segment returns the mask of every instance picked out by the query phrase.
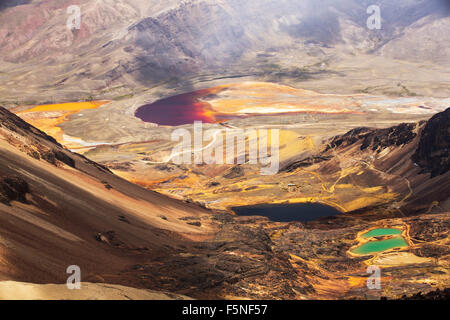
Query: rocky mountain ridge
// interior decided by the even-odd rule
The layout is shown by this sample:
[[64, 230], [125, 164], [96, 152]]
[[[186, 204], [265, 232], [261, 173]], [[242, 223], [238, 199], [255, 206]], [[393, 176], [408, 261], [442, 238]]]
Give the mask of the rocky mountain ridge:
[[[300, 2], [267, 0], [246, 2], [231, 0], [217, 2], [209, 0], [171, 1], [134, 1], [126, 0], [78, 1], [82, 15], [81, 29], [71, 31], [66, 26], [68, 16], [66, 9], [72, 1], [46, 1], [37, 0], [16, 2], [0, 11], [0, 59], [5, 63], [0, 72], [0, 86], [33, 87], [35, 98], [39, 95], [38, 89], [59, 88], [54, 94], [66, 100], [94, 95], [104, 97], [113, 91], [115, 96], [125, 96], [162, 83], [172, 83], [176, 80], [189, 82], [194, 78], [217, 74], [227, 77], [252, 75], [257, 78], [280, 78], [286, 82], [303, 81], [337, 73], [342, 63], [347, 64], [356, 57], [372, 58], [447, 65], [450, 57], [446, 44], [447, 34], [440, 32], [448, 27], [450, 20], [445, 1], [378, 1], [382, 10], [383, 26], [382, 30], [368, 30], [366, 24], [368, 16], [366, 9], [373, 2], [352, 0], [340, 1], [327, 0], [319, 6], [312, 1]], [[15, 96], [11, 91], [4, 96]], [[357, 70], [368, 66], [360, 65]]]

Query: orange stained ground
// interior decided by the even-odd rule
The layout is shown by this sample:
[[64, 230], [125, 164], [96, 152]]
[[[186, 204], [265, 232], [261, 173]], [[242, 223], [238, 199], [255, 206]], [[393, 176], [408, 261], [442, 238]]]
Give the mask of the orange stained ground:
[[63, 130], [58, 126], [63, 122], [68, 121], [69, 117], [83, 110], [95, 109], [109, 102], [110, 101], [91, 101], [89, 102], [74, 102], [57, 104], [53, 104], [33, 106], [33, 107], [24, 111], [17, 112], [16, 114], [24, 120], [53, 137], [61, 144], [71, 149], [83, 148], [83, 146], [73, 142], [64, 141], [64, 135]]

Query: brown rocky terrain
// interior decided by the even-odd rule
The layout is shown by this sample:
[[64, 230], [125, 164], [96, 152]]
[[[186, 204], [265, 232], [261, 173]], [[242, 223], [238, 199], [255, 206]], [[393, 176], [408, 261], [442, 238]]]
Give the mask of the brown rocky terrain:
[[[213, 212], [188, 203], [170, 199], [127, 182], [111, 174], [106, 168], [64, 149], [49, 137], [1, 108], [0, 169], [3, 203], [0, 203], [0, 280], [40, 283], [64, 283], [66, 279], [65, 268], [76, 263], [83, 271], [83, 281], [123, 285], [185, 295], [196, 298], [314, 299], [331, 298], [398, 298], [420, 292], [425, 293], [449, 286], [449, 250], [448, 235], [450, 214], [446, 211], [434, 214], [425, 212], [409, 217], [394, 215], [383, 217], [379, 208], [369, 209], [307, 223], [298, 222], [276, 223], [260, 217], [238, 217], [226, 212]], [[357, 235], [366, 229], [395, 226], [405, 229], [408, 246], [385, 253], [356, 257], [348, 253], [351, 248], [358, 243]], [[395, 146], [411, 144], [411, 130], [416, 130], [419, 139], [418, 126], [423, 127], [425, 123], [387, 130], [396, 134], [386, 135], [382, 130], [379, 139], [372, 138], [367, 150], [376, 150], [380, 147]], [[371, 264], [382, 266], [382, 290], [368, 290], [365, 284], [367, 278], [366, 267]], [[360, 148], [367, 137], [362, 137], [351, 145], [343, 143], [333, 148]], [[61, 155], [53, 157], [44, 156], [49, 152]], [[436, 179], [427, 174], [425, 179]], [[439, 193], [446, 196], [445, 189]]]
[[[200, 226], [192, 226], [177, 218], [200, 216], [208, 212], [198, 207], [167, 198], [140, 188], [115, 176], [106, 168], [63, 148], [51, 138], [4, 109], [0, 109], [0, 217], [1, 223], [0, 230], [0, 276], [2, 280], [10, 280], [40, 283], [64, 283], [67, 277], [65, 270], [70, 265], [80, 265], [85, 281], [100, 282], [139, 286], [136, 277], [120, 276], [120, 272], [126, 267], [147, 258], [152, 259], [173, 250], [189, 239], [208, 237], [214, 229], [207, 221]], [[170, 221], [160, 218], [163, 214], [170, 216]]]

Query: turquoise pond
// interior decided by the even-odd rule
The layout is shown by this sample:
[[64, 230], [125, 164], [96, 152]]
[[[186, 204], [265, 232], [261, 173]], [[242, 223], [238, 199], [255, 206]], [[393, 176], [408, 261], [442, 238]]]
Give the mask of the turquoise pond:
[[365, 243], [352, 250], [353, 253], [362, 255], [367, 254], [382, 252], [390, 249], [397, 248], [407, 247], [409, 246], [406, 240], [402, 237], [395, 237], [390, 239], [377, 241], [373, 241]]
[[368, 232], [363, 234], [362, 237], [364, 238], [368, 238], [382, 236], [399, 235], [403, 232], [402, 231], [401, 229], [389, 228], [378, 228], [380, 229], [375, 229], [371, 230]]

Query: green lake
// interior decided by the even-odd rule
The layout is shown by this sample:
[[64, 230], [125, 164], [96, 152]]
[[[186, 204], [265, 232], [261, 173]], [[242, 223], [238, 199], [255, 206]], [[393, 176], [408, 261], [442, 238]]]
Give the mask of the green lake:
[[389, 228], [381, 228], [377, 229], [374, 229], [362, 235], [363, 238], [368, 238], [382, 236], [396, 235], [400, 235], [402, 232], [403, 231], [399, 229]]
[[393, 248], [408, 247], [408, 243], [406, 241], [403, 237], [395, 237], [395, 238], [384, 240], [368, 242], [352, 250], [353, 253], [363, 255], [365, 254], [376, 253], [388, 250]]

